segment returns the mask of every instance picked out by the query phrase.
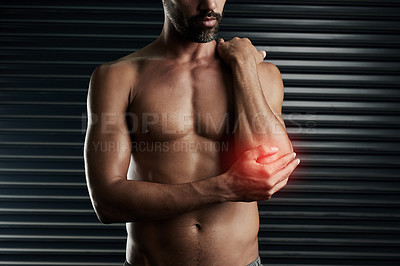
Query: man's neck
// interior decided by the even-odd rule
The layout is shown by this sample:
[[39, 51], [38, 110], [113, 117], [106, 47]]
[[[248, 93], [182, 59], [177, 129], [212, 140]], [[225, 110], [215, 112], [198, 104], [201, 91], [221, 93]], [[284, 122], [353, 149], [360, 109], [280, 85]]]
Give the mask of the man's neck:
[[201, 59], [211, 58], [215, 58], [216, 54], [216, 40], [206, 43], [199, 43], [193, 42], [187, 39], [175, 30], [172, 26], [165, 25], [159, 37], [156, 42], [162, 49], [168, 57], [172, 57], [184, 62], [195, 61]]

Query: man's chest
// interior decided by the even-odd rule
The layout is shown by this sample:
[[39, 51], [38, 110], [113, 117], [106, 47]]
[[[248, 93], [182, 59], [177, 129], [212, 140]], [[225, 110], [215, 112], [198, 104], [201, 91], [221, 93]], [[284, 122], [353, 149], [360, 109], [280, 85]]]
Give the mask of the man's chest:
[[151, 71], [144, 71], [136, 88], [137, 92], [134, 100], [129, 108], [134, 135], [138, 138], [142, 137], [157, 140], [169, 140], [181, 138], [190, 134], [196, 134], [203, 137], [215, 140], [221, 140], [228, 134], [233, 125], [233, 100], [232, 83], [230, 73], [218, 67], [199, 67], [186, 69], [180, 66], [168, 68], [156, 67]]

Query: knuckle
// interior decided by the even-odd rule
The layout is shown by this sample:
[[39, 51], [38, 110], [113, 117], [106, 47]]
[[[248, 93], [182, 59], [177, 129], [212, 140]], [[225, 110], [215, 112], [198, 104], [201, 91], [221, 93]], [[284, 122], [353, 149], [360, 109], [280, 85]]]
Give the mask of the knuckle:
[[265, 152], [263, 146], [259, 146], [255, 149], [261, 154], [263, 154]]
[[244, 158], [249, 160], [250, 159], [253, 157], [253, 152], [250, 150], [246, 151], [243, 153], [243, 156]]
[[265, 169], [265, 174], [269, 177], [270, 177], [274, 174], [273, 173], [272, 169], [268, 168]]

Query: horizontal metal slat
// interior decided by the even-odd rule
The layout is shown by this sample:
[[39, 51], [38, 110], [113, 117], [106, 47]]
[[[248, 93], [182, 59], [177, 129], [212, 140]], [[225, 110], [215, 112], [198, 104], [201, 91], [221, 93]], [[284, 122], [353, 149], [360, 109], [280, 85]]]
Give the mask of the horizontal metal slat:
[[279, 251], [260, 251], [260, 255], [270, 258], [277, 258], [282, 257], [286, 259], [291, 258], [295, 258], [297, 262], [299, 258], [300, 259], [305, 259], [307, 258], [315, 260], [316, 259], [323, 259], [328, 262], [335, 258], [340, 261], [359, 260], [365, 260], [365, 261], [374, 259], [375, 263], [390, 260], [400, 260], [400, 256], [395, 253], [373, 253], [365, 251], [366, 252], [347, 252], [341, 251], [333, 252], [323, 251], [325, 252], [311, 251], [285, 251], [284, 249]]
[[345, 99], [349, 101], [375, 101], [373, 100], [392, 102], [390, 101], [397, 102], [400, 100], [400, 91], [397, 89], [371, 88], [351, 88], [315, 87], [300, 87], [286, 86], [284, 90], [285, 90], [285, 100], [302, 100], [300, 99], [310, 100], [314, 99], [316, 100], [329, 99], [335, 101], [339, 101]]
[[357, 20], [349, 20], [348, 18], [334, 19], [308, 19], [292, 18], [288, 19], [266, 18], [253, 18], [245, 17], [247, 18], [226, 17], [221, 24], [221, 30], [227, 31], [236, 30], [240, 31], [244, 29], [261, 29], [265, 31], [282, 32], [321, 32], [344, 33], [380, 33], [378, 34], [387, 33], [392, 34], [400, 30], [399, 29], [400, 21], [389, 21]]
[[382, 129], [368, 128], [368, 131], [364, 128], [342, 128], [328, 127], [322, 128], [314, 127], [310, 128], [288, 127], [287, 130], [290, 138], [294, 140], [299, 139], [312, 139], [319, 140], [323, 139], [338, 140], [342, 140], [377, 141], [375, 140], [384, 141], [389, 141], [391, 140], [398, 141], [400, 137], [397, 130], [387, 129]]
[[267, 4], [253, 4], [249, 5], [237, 4], [231, 4], [225, 11], [226, 16], [231, 16], [236, 18], [245, 17], [250, 13], [254, 16], [260, 16], [292, 18], [338, 18], [366, 19], [378, 19], [387, 20], [391, 19], [396, 20], [398, 19], [398, 6], [385, 8], [386, 7], [373, 7], [361, 6], [363, 7], [333, 5], [329, 6], [315, 5], [291, 5]]
[[[390, 7], [393, 6], [397, 7], [398, 0], [387, 0], [383, 1], [375, 0], [366, 0], [362, 1], [356, 0], [302, 0], [301, 3], [303, 5], [336, 6], [366, 6], [371, 7], [375, 6], [379, 7], [386, 6]], [[268, 0], [268, 4], [291, 5], [298, 5], [300, 1], [296, 0]], [[265, 4], [265, 0], [251, 0], [247, 1], [241, 0], [232, 0], [229, 2], [239, 4], [248, 3], [257, 4], [255, 3]]]
[[345, 60], [357, 60], [361, 59], [365, 60], [376, 61], [386, 60], [391, 61], [396, 61], [400, 58], [399, 49], [382, 47], [378, 48], [364, 47], [335, 47], [334, 45], [322, 46], [295, 46], [297, 45], [290, 46], [286, 46], [282, 44], [276, 45], [270, 45], [260, 44], [255, 46], [260, 50], [263, 50], [267, 51], [267, 59], [288, 59], [292, 60], [296, 59], [311, 60], [315, 59], [324, 60], [338, 59]]
[[323, 86], [325, 84], [329, 86], [336, 85], [336, 86], [343, 85], [347, 86], [352, 85], [365, 86], [370, 88], [375, 87], [389, 85], [395, 86], [400, 84], [400, 77], [392, 75], [364, 75], [336, 74], [313, 74], [291, 73], [283, 73], [282, 76], [283, 80], [286, 85], [300, 84], [305, 85]]
[[366, 233], [370, 233], [372, 234], [378, 232], [384, 232], [388, 234], [400, 234], [400, 227], [391, 227], [383, 226], [385, 227], [371, 226], [361, 226], [353, 225], [347, 226], [325, 225], [291, 225], [269, 224], [260, 224], [260, 230], [265, 231], [272, 230], [270, 231], [283, 230], [289, 232], [293, 231], [306, 232], [327, 232], [348, 233], [353, 232]]
[[32, 266], [36, 265], [43, 266], [51, 265], [51, 266], [55, 265], [64, 266], [120, 266], [121, 264], [122, 263], [101, 262], [81, 262], [83, 261], [75, 262], [60, 262], [55, 260], [53, 261], [40, 261], [42, 260], [36, 261], [28, 261], [14, 260], [12, 261], [0, 261], [0, 265], [19, 266], [26, 266], [30, 265]]

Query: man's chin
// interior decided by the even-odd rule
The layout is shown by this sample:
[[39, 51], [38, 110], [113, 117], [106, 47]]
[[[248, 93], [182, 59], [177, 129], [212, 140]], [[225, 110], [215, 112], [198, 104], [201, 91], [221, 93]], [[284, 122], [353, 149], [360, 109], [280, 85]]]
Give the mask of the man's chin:
[[201, 43], [207, 43], [213, 41], [217, 38], [217, 35], [218, 31], [216, 31], [214, 27], [210, 29], [202, 32], [198, 34], [189, 34], [188, 39], [194, 42]]

